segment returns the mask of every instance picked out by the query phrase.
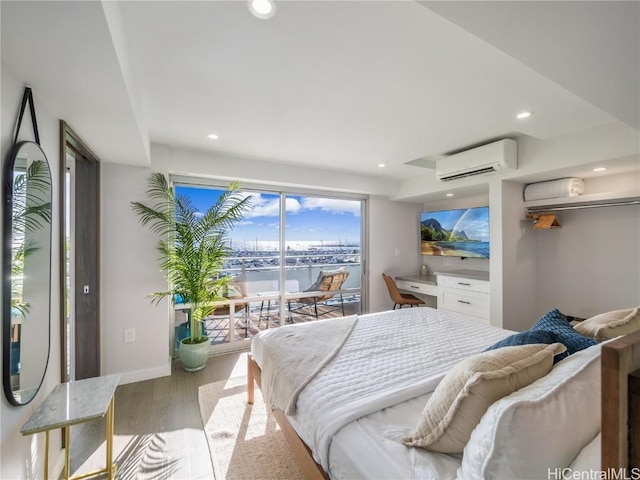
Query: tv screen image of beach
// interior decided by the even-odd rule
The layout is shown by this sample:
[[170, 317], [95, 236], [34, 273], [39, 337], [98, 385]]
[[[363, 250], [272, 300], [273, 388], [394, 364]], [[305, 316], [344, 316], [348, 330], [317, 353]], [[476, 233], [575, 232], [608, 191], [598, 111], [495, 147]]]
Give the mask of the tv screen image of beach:
[[421, 251], [423, 255], [438, 256], [489, 258], [489, 206], [461, 209], [426, 212], [420, 214]]

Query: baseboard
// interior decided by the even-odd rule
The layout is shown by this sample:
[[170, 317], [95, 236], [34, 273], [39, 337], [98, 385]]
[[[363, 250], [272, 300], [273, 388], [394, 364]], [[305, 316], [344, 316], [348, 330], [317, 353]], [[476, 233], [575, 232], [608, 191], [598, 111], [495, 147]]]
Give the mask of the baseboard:
[[127, 384], [171, 375], [171, 363], [169, 362], [164, 366], [156, 367], [151, 369], [139, 370], [122, 373], [120, 378], [119, 385]]

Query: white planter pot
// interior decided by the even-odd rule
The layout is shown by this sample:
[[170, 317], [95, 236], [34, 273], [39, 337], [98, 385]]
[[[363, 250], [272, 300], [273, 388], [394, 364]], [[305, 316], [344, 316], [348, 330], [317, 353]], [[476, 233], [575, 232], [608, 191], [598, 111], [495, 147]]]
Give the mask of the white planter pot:
[[202, 370], [206, 365], [210, 351], [210, 344], [208, 340], [207, 341], [195, 344], [186, 343], [184, 338], [180, 343], [179, 356], [185, 370], [191, 372]]

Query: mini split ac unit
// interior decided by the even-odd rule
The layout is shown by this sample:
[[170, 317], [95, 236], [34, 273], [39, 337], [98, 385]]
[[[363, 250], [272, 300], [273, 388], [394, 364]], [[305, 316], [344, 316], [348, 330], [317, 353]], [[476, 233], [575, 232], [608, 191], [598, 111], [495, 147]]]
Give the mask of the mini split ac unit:
[[504, 139], [475, 148], [460, 152], [436, 161], [436, 174], [438, 179], [444, 182], [477, 175], [481, 175], [500, 171], [501, 172], [517, 169], [517, 141], [510, 139]]

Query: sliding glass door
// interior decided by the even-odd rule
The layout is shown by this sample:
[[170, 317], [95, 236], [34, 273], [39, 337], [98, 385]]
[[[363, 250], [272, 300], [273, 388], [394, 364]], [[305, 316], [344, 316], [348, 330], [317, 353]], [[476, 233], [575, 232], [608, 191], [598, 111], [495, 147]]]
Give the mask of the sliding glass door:
[[[361, 309], [362, 257], [362, 242], [364, 199], [343, 198], [273, 191], [245, 190], [244, 194], [251, 197], [251, 209], [229, 234], [230, 256], [221, 275], [230, 276], [234, 279], [227, 296], [228, 305], [221, 304], [205, 322], [206, 330], [214, 349], [227, 349], [249, 340], [259, 331], [287, 324], [319, 320], [359, 313]], [[176, 194], [188, 196], [200, 212], [205, 212], [225, 189], [218, 187], [178, 184]], [[178, 303], [176, 309], [176, 326], [186, 321], [184, 314]]]
[[285, 295], [287, 322], [295, 323], [360, 313], [362, 236], [361, 214], [362, 200], [354, 200], [305, 195], [285, 195], [287, 205], [284, 234], [286, 248], [285, 255]]

